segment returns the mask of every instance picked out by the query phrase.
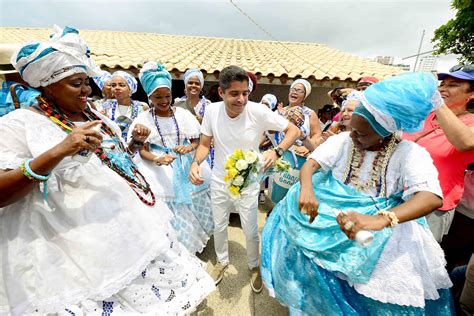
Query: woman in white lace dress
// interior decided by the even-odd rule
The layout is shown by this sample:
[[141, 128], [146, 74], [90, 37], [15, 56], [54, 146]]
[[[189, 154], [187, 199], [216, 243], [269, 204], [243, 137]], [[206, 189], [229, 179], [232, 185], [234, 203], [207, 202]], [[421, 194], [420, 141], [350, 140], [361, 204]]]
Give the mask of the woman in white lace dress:
[[[191, 112], [180, 107], [171, 108], [171, 76], [162, 65], [155, 62], [148, 62], [142, 68], [139, 75], [140, 80], [149, 98], [151, 109], [140, 114], [132, 124], [131, 129], [137, 124], [141, 124], [149, 128], [151, 132], [140, 152], [141, 159], [137, 162], [150, 184], [158, 199], [165, 201], [174, 214], [172, 224], [177, 233], [178, 239], [192, 253], [202, 251], [213, 232], [213, 220], [210, 202], [209, 181], [204, 184], [199, 186], [192, 185], [187, 177], [193, 157], [193, 153], [198, 144], [200, 133], [200, 124]], [[210, 167], [205, 161], [203, 165], [209, 180], [210, 174]]]
[[[301, 171], [301, 184], [294, 185], [283, 200], [276, 206], [263, 231], [262, 244], [262, 277], [271, 294], [288, 307], [291, 313], [317, 315], [452, 315], [450, 290], [451, 284], [446, 270], [443, 252], [429, 230], [424, 216], [442, 204], [442, 194], [437, 177], [437, 172], [427, 151], [411, 141], [400, 141], [396, 135], [398, 130], [417, 130], [430, 111], [442, 103], [435, 78], [427, 72], [394, 77], [372, 85], [364, 93], [352, 116], [351, 131], [332, 136], [312, 153]], [[362, 243], [363, 235], [370, 231], [374, 238], [369, 245]]]
[[[214, 283], [203, 269], [200, 262], [180, 245], [170, 224], [171, 213], [166, 204], [156, 201], [149, 185], [130, 158], [130, 154], [120, 136], [120, 129], [106, 117], [88, 107], [87, 98], [91, 91], [88, 76], [95, 76], [95, 66], [88, 54], [88, 48], [74, 28], [57, 28], [49, 41], [26, 44], [12, 57], [12, 63], [30, 85], [42, 90], [38, 102], [29, 109], [16, 110], [0, 118], [0, 273], [0, 315], [58, 314], [73, 315], [109, 314], [113, 312], [127, 314], [143, 313], [172, 315], [190, 313], [214, 289]], [[132, 144], [143, 141], [150, 131], [138, 124], [132, 131]], [[92, 154], [87, 162], [85, 158], [88, 152]]]

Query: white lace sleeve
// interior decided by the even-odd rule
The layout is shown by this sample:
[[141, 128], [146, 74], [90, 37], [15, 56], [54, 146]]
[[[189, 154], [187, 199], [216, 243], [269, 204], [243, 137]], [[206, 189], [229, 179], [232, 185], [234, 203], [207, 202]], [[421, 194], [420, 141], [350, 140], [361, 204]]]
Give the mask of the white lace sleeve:
[[16, 111], [29, 111], [27, 110], [17, 110], [5, 116], [0, 119], [0, 169], [4, 170], [9, 169], [15, 169], [19, 167], [23, 161], [33, 157], [27, 145], [25, 133], [25, 126], [21, 118], [21, 114]]
[[400, 167], [400, 174], [404, 189], [403, 197], [404, 201], [410, 199], [415, 193], [423, 191], [430, 192], [440, 197], [443, 197], [441, 188], [439, 183], [437, 170], [433, 163], [432, 158], [426, 150], [420, 146], [410, 141], [402, 141], [400, 145], [404, 146], [403, 154], [405, 158]]
[[316, 161], [320, 164], [323, 171], [327, 171], [333, 169], [334, 165], [340, 161], [343, 150], [344, 145], [349, 141], [349, 134], [350, 133], [346, 132], [329, 137], [324, 143], [319, 146], [309, 155], [308, 159], [312, 159]]

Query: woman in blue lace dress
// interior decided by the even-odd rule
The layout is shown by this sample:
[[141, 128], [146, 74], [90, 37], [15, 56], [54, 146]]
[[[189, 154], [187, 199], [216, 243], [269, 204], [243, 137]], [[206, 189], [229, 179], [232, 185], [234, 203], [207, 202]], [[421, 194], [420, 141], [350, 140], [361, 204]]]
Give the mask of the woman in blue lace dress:
[[[424, 216], [442, 204], [442, 194], [437, 177], [437, 172], [428, 153], [414, 142], [399, 140], [397, 130], [416, 131], [430, 111], [443, 103], [437, 92], [437, 82], [431, 74], [419, 73], [394, 77], [373, 85], [366, 90], [354, 112], [351, 123], [352, 131], [332, 136], [312, 153], [302, 169], [300, 182], [292, 187], [285, 198], [276, 206], [263, 231], [262, 244], [262, 274], [265, 284], [272, 295], [289, 308], [292, 314], [325, 315], [389, 315], [397, 314], [418, 315], [451, 315], [450, 281], [446, 271], [443, 252], [429, 230]], [[362, 243], [364, 235], [372, 234], [372, 243]]]

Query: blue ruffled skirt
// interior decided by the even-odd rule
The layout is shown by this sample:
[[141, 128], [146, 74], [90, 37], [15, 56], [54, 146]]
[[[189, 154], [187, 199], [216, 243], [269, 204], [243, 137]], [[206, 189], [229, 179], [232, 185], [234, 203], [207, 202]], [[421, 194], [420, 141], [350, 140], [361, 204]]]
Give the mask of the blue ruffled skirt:
[[[374, 242], [365, 248], [348, 239], [340, 230], [332, 213], [332, 208], [353, 210], [367, 214], [374, 214], [378, 209], [388, 209], [400, 203], [400, 196], [395, 196], [388, 199], [375, 199], [362, 195], [355, 190], [335, 180], [331, 174], [316, 173], [313, 177], [313, 187], [317, 187], [315, 193], [320, 204], [318, 216], [312, 225], [308, 224], [308, 217], [299, 212], [297, 204], [300, 188], [298, 183], [289, 190], [287, 197], [276, 206], [265, 226], [262, 235], [262, 278], [271, 295], [289, 308], [292, 314], [329, 315], [453, 315], [452, 301], [449, 288], [438, 289], [439, 299], [424, 301], [424, 307], [419, 307], [386, 303], [372, 299], [358, 293], [352, 285], [356, 283], [367, 283], [370, 279], [379, 258], [391, 236], [393, 230], [385, 229], [374, 233]], [[423, 218], [419, 223], [425, 225]]]

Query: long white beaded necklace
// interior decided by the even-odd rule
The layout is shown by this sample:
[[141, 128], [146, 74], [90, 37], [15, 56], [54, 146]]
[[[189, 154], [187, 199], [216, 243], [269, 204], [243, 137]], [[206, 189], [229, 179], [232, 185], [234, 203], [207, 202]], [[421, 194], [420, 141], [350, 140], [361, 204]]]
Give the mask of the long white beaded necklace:
[[362, 182], [360, 175], [362, 163], [365, 156], [365, 151], [356, 148], [352, 142], [348, 160], [344, 174], [344, 183], [347, 184], [352, 183], [358, 191], [366, 192], [369, 188], [374, 187], [377, 189], [377, 196], [382, 196], [386, 197], [386, 174], [389, 161], [399, 142], [399, 140], [393, 133], [388, 143], [378, 151], [376, 156], [373, 162], [373, 166], [370, 177], [366, 183]]

